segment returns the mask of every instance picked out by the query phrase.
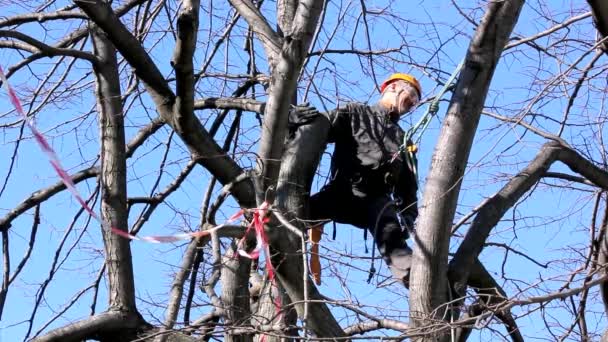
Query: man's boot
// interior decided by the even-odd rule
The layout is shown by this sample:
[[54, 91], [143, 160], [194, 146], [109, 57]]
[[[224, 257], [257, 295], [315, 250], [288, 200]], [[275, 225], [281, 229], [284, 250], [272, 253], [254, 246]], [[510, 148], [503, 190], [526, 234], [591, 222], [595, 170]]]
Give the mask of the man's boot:
[[412, 249], [405, 244], [405, 247], [393, 250], [389, 256], [390, 260], [389, 267], [394, 278], [402, 282], [403, 285], [407, 288], [409, 288], [409, 280], [411, 267], [412, 255]]

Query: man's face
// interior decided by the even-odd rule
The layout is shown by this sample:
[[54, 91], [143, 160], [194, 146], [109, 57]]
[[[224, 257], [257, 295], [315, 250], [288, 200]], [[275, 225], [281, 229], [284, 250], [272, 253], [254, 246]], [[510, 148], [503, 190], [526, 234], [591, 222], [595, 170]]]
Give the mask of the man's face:
[[419, 97], [417, 92], [415, 88], [408, 82], [401, 80], [397, 80], [399, 81], [392, 82], [385, 91], [388, 91], [394, 93], [395, 97], [394, 109], [401, 115], [402, 115], [408, 112], [417, 105], [419, 101]]

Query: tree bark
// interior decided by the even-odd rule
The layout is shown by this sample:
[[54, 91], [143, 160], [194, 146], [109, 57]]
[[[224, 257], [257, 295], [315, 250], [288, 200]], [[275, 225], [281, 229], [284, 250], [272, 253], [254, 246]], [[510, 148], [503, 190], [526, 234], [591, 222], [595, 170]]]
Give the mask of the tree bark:
[[509, 209], [544, 176], [552, 164], [558, 160], [564, 163], [572, 170], [580, 174], [593, 184], [603, 189], [608, 190], [608, 173], [594, 165], [569, 147], [555, 141], [544, 144], [537, 156], [530, 163], [527, 167], [514, 177], [496, 194], [487, 200], [480, 209], [465, 237], [449, 266], [449, 276], [453, 289], [460, 295], [464, 295], [470, 272], [483, 248], [492, 229]]
[[[175, 109], [176, 113], [187, 113], [184, 115], [192, 114], [194, 105], [194, 69], [192, 60], [196, 45], [196, 41], [198, 29], [199, 11], [200, 3], [196, 0], [184, 0], [177, 21], [177, 25], [178, 35], [173, 58], [172, 63], [176, 72], [176, 98]], [[172, 285], [169, 304], [167, 308], [163, 330], [168, 330], [172, 329], [175, 323], [179, 310], [183, 293], [184, 281], [188, 278], [194, 257], [197, 244], [195, 239], [190, 243], [186, 252], [180, 269]], [[167, 335], [161, 334], [155, 341], [162, 342], [166, 341]]]
[[231, 342], [248, 342], [253, 341], [253, 335], [248, 333], [234, 334], [233, 330], [243, 327], [249, 327], [251, 314], [248, 288], [241, 285], [248, 283], [251, 261], [244, 257], [239, 257], [236, 244], [234, 242], [223, 258], [221, 275], [222, 293], [221, 298], [226, 317], [224, 318], [227, 331], [224, 336], [224, 341]]
[[299, 2], [295, 15], [291, 32], [285, 37], [279, 58], [276, 67], [272, 70], [269, 93], [262, 128], [257, 169], [258, 173], [256, 191], [256, 198], [259, 205], [263, 202], [266, 189], [270, 186], [275, 186], [281, 165], [281, 161], [287, 129], [288, 115], [303, 63], [307, 55], [322, 8], [322, 0], [305, 0]]
[[[263, 42], [271, 65], [271, 77], [269, 97], [265, 110], [257, 169], [256, 200], [259, 205], [265, 201], [266, 190], [277, 183], [277, 193], [276, 206], [282, 211], [286, 210], [291, 217], [305, 217], [299, 215], [304, 208], [301, 204], [306, 202], [311, 181], [327, 139], [328, 121], [317, 120], [316, 132], [312, 126], [305, 133], [310, 140], [306, 139], [291, 141], [284, 154], [289, 108], [295, 91], [301, 68], [306, 57], [322, 8], [322, 0], [307, 0], [298, 2], [290, 32], [286, 31], [279, 57], [275, 56], [273, 44], [281, 41], [275, 33], [268, 33], [269, 28], [264, 22], [259, 27], [260, 16], [247, 1], [230, 0], [241, 15], [243, 15]], [[300, 317], [308, 323], [308, 327], [318, 336], [344, 336], [343, 331], [325, 304], [320, 301], [304, 305], [304, 299], [323, 299], [310, 279], [303, 281], [304, 272], [301, 254], [292, 252], [297, 250], [302, 254], [300, 237], [278, 227], [268, 229], [270, 243], [274, 254], [273, 263], [277, 268], [277, 277], [293, 303], [297, 303], [296, 308]], [[304, 296], [305, 291], [309, 294], [308, 298]]]
[[[598, 0], [587, 0], [592, 10], [595, 26], [596, 24], [597, 29], [603, 38], [608, 37], [608, 4], [606, 1]], [[604, 42], [602, 45], [604, 52], [608, 54], [608, 43]]]
[[[277, 189], [276, 205], [295, 225], [303, 230], [305, 226], [299, 219], [308, 217], [308, 200], [313, 176], [326, 145], [329, 129], [329, 121], [324, 117], [320, 116], [311, 123], [300, 127], [287, 143]], [[271, 230], [269, 235], [273, 248], [279, 252], [272, 261], [277, 267], [277, 275], [282, 285], [295, 306], [299, 316], [313, 332], [318, 337], [337, 337], [344, 336], [344, 332], [330, 311], [314, 284], [311, 278], [303, 280], [304, 269], [301, 253], [307, 252], [302, 250], [300, 237], [284, 229], [276, 228], [280, 231]], [[305, 285], [308, 298], [305, 298]], [[313, 301], [306, 304], [305, 300]]]
[[[96, 0], [76, 0], [75, 2], [107, 35], [116, 48], [133, 68], [137, 76], [141, 79], [163, 120], [172, 127], [182, 140], [197, 161], [217, 178], [224, 185], [231, 182], [243, 172], [242, 168], [233, 160], [225, 154], [221, 147], [215, 142], [192, 112], [182, 104], [175, 106], [176, 96], [169, 87], [168, 83], [138, 40], [120, 21], [109, 5]], [[255, 206], [253, 184], [248, 181], [238, 183], [232, 189], [232, 193], [241, 206], [249, 208]], [[188, 76], [182, 73], [183, 77]]]
[[130, 241], [112, 233], [106, 228], [113, 227], [128, 232], [127, 188], [126, 183], [126, 155], [124, 126], [116, 50], [106, 36], [96, 25], [91, 24], [91, 34], [94, 52], [99, 60], [93, 66], [96, 83], [96, 93], [101, 145], [100, 157], [101, 163], [100, 171], [102, 232], [106, 256], [107, 273], [109, 289], [108, 297], [109, 303], [109, 312], [116, 311], [131, 317], [133, 321], [137, 321], [136, 327], [131, 329], [119, 329], [99, 334], [100, 340], [125, 341], [136, 337], [139, 329], [145, 325], [136, 307], [132, 258], [130, 247]]
[[[97, 108], [99, 119], [101, 146], [101, 219], [110, 226], [128, 232], [125, 141], [121, 96], [117, 62], [115, 49], [102, 31], [92, 25], [92, 40], [95, 54], [100, 60], [94, 66], [96, 81]], [[112, 233], [104, 227], [103, 234], [106, 253], [106, 259], [109, 288], [109, 302], [111, 309], [116, 309], [120, 311], [136, 312], [134, 284], [130, 241]]]
[[[468, 285], [474, 288], [479, 296], [479, 301], [480, 305], [477, 305], [478, 310], [471, 316], [478, 317], [487, 307], [496, 306], [508, 301], [506, 293], [502, 288], [485, 268], [478, 259], [474, 261], [469, 279]], [[524, 339], [514, 318], [508, 310], [494, 311], [494, 315], [502, 321], [513, 342], [523, 342]], [[471, 326], [458, 329], [456, 336], [456, 341], [466, 341], [472, 330]]]
[[[413, 327], [425, 326], [426, 319], [444, 319], [446, 310], [439, 307], [446, 304], [446, 294], [448, 290], [447, 275], [447, 267], [450, 231], [455, 212], [462, 179], [483, 106], [494, 71], [504, 47], [525, 1], [519, 0], [510, 0], [489, 3], [487, 11], [473, 38], [468, 50], [464, 68], [461, 73], [448, 109], [434, 154], [430, 171], [427, 177], [415, 239], [416, 248], [414, 248], [410, 290], [410, 308]], [[431, 333], [427, 340], [436, 340]]]
[[[69, 324], [60, 328], [55, 329], [40, 337], [31, 341], [34, 342], [75, 342], [93, 338], [99, 339], [99, 337], [109, 333], [115, 333], [118, 331], [131, 331], [138, 328], [141, 324], [140, 316], [136, 313], [130, 312], [109, 311], [74, 323]], [[118, 338], [114, 341], [120, 341]]]
[[294, 18], [298, 4], [298, 1], [292, 0], [278, 0], [276, 4], [277, 14], [277, 27], [278, 35], [282, 38], [284, 38], [286, 33], [289, 33], [291, 30]]
[[[606, 265], [608, 262], [608, 227], [604, 226], [606, 227], [602, 227], [602, 235], [600, 236], [599, 243], [600, 243], [599, 252], [598, 265]], [[608, 314], [608, 282], [604, 282], [600, 287], [600, 291], [604, 305], [604, 309], [606, 314]], [[604, 275], [608, 274], [608, 272], [604, 266], [602, 273]]]
[[[283, 334], [289, 336], [297, 336], [297, 329], [289, 329], [290, 326], [295, 327], [297, 323], [297, 312], [292, 308], [277, 316], [277, 310], [274, 301], [277, 296], [281, 296], [281, 303], [282, 307], [290, 306], [291, 302], [285, 291], [279, 283], [266, 282], [261, 292], [257, 305], [256, 316], [261, 318], [259, 324], [266, 324], [286, 327]], [[298, 3], [293, 0], [280, 0], [276, 2], [277, 24], [277, 34], [281, 39], [285, 38], [285, 33], [291, 32], [292, 26]], [[268, 335], [258, 335], [255, 340], [257, 342], [279, 342], [286, 339], [278, 336]], [[293, 91], [291, 104], [297, 105], [297, 91]]]
[[[275, 281], [276, 285], [269, 281], [265, 281], [262, 285], [256, 305], [256, 313], [252, 319], [254, 328], [260, 326], [270, 326], [283, 327], [281, 334], [287, 336], [297, 336], [297, 328], [294, 329], [297, 322], [297, 313], [293, 308], [289, 307], [290, 303], [290, 299], [279, 283]], [[287, 339], [280, 336], [259, 334], [254, 338], [254, 342], [281, 342], [291, 341], [294, 339]], [[278, 311], [276, 304], [277, 297], [280, 300], [281, 306]]]

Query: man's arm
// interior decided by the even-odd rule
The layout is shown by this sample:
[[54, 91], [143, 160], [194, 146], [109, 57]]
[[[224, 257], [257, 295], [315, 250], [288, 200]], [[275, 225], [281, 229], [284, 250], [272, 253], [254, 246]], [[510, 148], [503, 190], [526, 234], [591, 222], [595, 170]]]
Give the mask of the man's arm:
[[290, 132], [295, 131], [300, 126], [308, 124], [317, 118], [322, 117], [326, 118], [330, 124], [330, 128], [328, 140], [329, 143], [335, 143], [337, 133], [342, 125], [345, 117], [344, 113], [345, 113], [349, 110], [345, 107], [338, 108], [328, 112], [319, 112], [315, 107], [307, 105], [309, 104], [304, 102], [304, 104], [292, 107], [292, 109], [289, 114], [289, 128]]

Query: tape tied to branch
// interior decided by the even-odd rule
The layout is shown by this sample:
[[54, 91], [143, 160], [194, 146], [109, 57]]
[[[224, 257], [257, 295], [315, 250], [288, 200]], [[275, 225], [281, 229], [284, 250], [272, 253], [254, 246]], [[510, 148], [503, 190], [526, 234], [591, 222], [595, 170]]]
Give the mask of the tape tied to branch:
[[[6, 89], [8, 94], [9, 100], [31, 131], [39, 147], [48, 158], [51, 165], [68, 190], [87, 213], [101, 224], [102, 229], [127, 239], [155, 243], [168, 243], [200, 237], [208, 235], [224, 227], [228, 223], [233, 222], [244, 214], [244, 209], [239, 210], [224, 223], [209, 229], [186, 233], [170, 235], [137, 236], [129, 233], [124, 229], [115, 228], [100, 218], [89, 206], [80, 194], [70, 176], [62, 165], [56, 153], [44, 136], [25, 112], [18, 97], [8, 81], [0, 65], [0, 80]], [[256, 246], [252, 251], [247, 252], [245, 248], [245, 237], [240, 240], [238, 251], [239, 255], [252, 259], [258, 259], [262, 250], [265, 255], [267, 275], [275, 288], [275, 270], [271, 262], [268, 239], [264, 230], [264, 224], [269, 221], [268, 214], [270, 205], [265, 201], [259, 208], [252, 209], [254, 213], [253, 218], [247, 229], [245, 236], [252, 230], [255, 230]], [[278, 313], [281, 308], [280, 295], [273, 300]]]
[[[4, 86], [8, 94], [9, 100], [31, 131], [35, 140], [43, 152], [48, 158], [51, 165], [68, 190], [87, 213], [93, 218], [100, 223], [103, 229], [128, 239], [148, 242], [153, 243], [167, 243], [199, 237], [207, 235], [222, 228], [228, 223], [232, 222], [243, 215], [244, 211], [240, 210], [229, 218], [226, 222], [210, 229], [193, 232], [172, 235], [160, 236], [138, 236], [130, 234], [125, 230], [113, 227], [108, 223], [102, 220], [88, 205], [77, 189], [70, 176], [62, 165], [58, 156], [48, 141], [25, 112], [18, 96], [10, 85], [6, 76], [0, 65], [0, 80]], [[266, 202], [260, 209], [263, 211], [263, 216], [258, 215], [254, 215], [254, 223], [257, 234], [261, 237], [262, 244], [255, 249], [252, 253], [257, 252], [259, 256], [259, 250], [268, 242], [263, 234], [263, 223], [260, 222], [266, 214], [269, 206]]]

